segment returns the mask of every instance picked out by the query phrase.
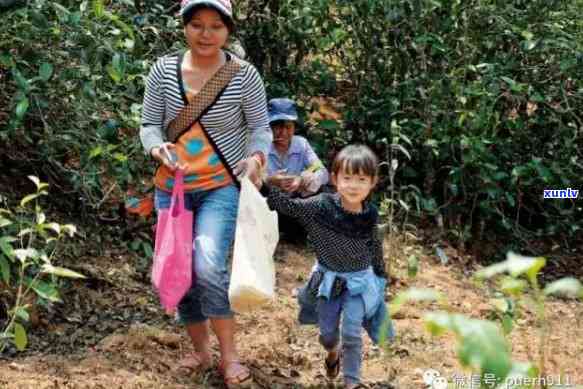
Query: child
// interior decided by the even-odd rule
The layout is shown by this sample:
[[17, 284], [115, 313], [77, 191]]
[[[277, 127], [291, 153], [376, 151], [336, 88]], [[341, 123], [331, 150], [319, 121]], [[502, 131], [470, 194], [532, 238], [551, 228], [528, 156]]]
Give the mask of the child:
[[[382, 242], [377, 232], [378, 212], [368, 199], [378, 180], [377, 168], [379, 160], [368, 147], [361, 145], [350, 145], [339, 152], [332, 164], [332, 182], [338, 190], [335, 194], [325, 193], [306, 199], [293, 199], [274, 186], [264, 185], [261, 191], [267, 198], [270, 208], [298, 219], [306, 228], [309, 240], [316, 252], [317, 260], [309, 281], [298, 294], [300, 305], [300, 322], [304, 324], [318, 324], [320, 331], [320, 342], [328, 352], [325, 362], [327, 378], [335, 378], [339, 373], [341, 358], [346, 387], [351, 389], [365, 387], [361, 382], [362, 344], [361, 334], [363, 325], [374, 342], [378, 344], [383, 330], [390, 339], [394, 334], [384, 301], [386, 277], [382, 251]], [[342, 345], [340, 348], [340, 329], [342, 336]]]

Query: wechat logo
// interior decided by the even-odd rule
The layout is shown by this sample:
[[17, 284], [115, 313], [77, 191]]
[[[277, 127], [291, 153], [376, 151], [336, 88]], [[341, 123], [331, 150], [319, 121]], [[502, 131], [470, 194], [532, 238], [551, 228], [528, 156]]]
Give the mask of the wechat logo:
[[441, 374], [437, 370], [431, 369], [427, 369], [423, 374], [423, 380], [425, 384], [427, 389], [447, 389], [448, 383], [446, 378], [441, 376]]

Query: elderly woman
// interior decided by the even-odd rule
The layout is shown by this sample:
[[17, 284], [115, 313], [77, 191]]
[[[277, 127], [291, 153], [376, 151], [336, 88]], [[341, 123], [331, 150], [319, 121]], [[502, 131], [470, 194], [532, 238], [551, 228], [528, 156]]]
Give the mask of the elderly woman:
[[[268, 106], [269, 120], [273, 135], [273, 142], [270, 147], [267, 159], [267, 182], [271, 185], [277, 187], [286, 192], [292, 197], [307, 197], [312, 196], [321, 191], [323, 186], [328, 183], [329, 175], [327, 170], [318, 157], [306, 138], [294, 135], [298, 121], [298, 116], [295, 102], [288, 98], [274, 98], [269, 101]], [[303, 243], [306, 239], [306, 233], [304, 228], [296, 219], [278, 211], [279, 222], [278, 224], [282, 240], [294, 243]]]
[[293, 196], [307, 197], [316, 194], [328, 181], [329, 177], [328, 172], [305, 137], [294, 135], [298, 121], [298, 116], [295, 102], [288, 98], [275, 98], [270, 100], [268, 104], [269, 120], [273, 135], [273, 142], [269, 150], [267, 166], [268, 183], [281, 189]]
[[186, 192], [184, 205], [194, 211], [194, 244], [193, 266], [196, 282], [178, 305], [177, 320], [185, 325], [195, 351], [185, 362], [185, 366], [198, 370], [211, 368], [212, 360], [209, 344], [209, 324], [219, 341], [220, 357], [219, 369], [228, 387], [250, 383], [250, 371], [240, 362], [235, 345], [235, 323], [228, 299], [229, 277], [227, 259], [234, 237], [239, 195], [237, 177], [244, 173], [257, 183], [272, 140], [268, 119], [264, 86], [261, 77], [253, 66], [223, 50], [234, 27], [230, 0], [182, 0], [180, 12], [183, 20], [187, 51], [159, 58], [151, 70], [146, 84], [140, 137], [146, 152], [160, 163], [154, 178], [156, 209], [169, 208], [175, 168], [183, 169]]

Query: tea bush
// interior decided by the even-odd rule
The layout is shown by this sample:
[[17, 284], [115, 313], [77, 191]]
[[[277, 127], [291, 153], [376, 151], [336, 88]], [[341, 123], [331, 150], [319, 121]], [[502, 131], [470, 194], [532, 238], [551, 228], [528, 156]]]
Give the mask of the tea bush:
[[[581, 188], [583, 172], [582, 152], [583, 60], [582, 1], [550, 0], [257, 0], [236, 1], [237, 33], [250, 59], [263, 73], [270, 96], [288, 95], [298, 99], [306, 114], [311, 108], [309, 98], [320, 95], [332, 96], [343, 104], [343, 120], [324, 120], [308, 127], [308, 134], [326, 159], [347, 142], [367, 142], [391, 165], [394, 158], [399, 161], [394, 180], [400, 193], [392, 204], [406, 204], [417, 218], [436, 217], [444, 221], [452, 239], [462, 244], [472, 240], [505, 238], [517, 250], [533, 239], [549, 237], [560, 241], [564, 249], [576, 248], [581, 236], [583, 209], [580, 200], [543, 200], [544, 188]], [[60, 1], [34, 0], [0, 9], [4, 23], [0, 31], [0, 138], [5, 152], [0, 158], [10, 178], [2, 186], [13, 187], [11, 182], [32, 173], [51, 183], [61, 206], [88, 219], [115, 214], [126, 189], [147, 187], [153, 167], [143, 155], [137, 136], [145, 76], [155, 57], [184, 47], [175, 1]], [[390, 190], [387, 179], [381, 189]]]

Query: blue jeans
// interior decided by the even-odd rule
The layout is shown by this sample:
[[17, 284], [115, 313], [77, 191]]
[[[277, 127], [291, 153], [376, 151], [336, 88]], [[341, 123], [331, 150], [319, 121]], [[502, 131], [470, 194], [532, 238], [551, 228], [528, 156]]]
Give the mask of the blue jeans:
[[[185, 192], [185, 207], [194, 211], [193, 235], [194, 239], [193, 266], [193, 285], [180, 302], [178, 306], [178, 321], [185, 325], [203, 322], [209, 318], [229, 318], [233, 317], [228, 298], [228, 289], [230, 280], [227, 261], [234, 238], [238, 207], [239, 191], [235, 184], [207, 191]], [[169, 208], [171, 200], [171, 193], [156, 189], [155, 196], [155, 209]]]
[[318, 315], [320, 334], [320, 342], [327, 351], [333, 350], [340, 342], [340, 323], [342, 323], [341, 333], [342, 337], [343, 372], [345, 385], [358, 384], [361, 380], [362, 348], [363, 343], [362, 338], [362, 328], [365, 317], [365, 308], [362, 296], [351, 296], [349, 292], [345, 291], [339, 297], [327, 299], [322, 297], [318, 299]]

